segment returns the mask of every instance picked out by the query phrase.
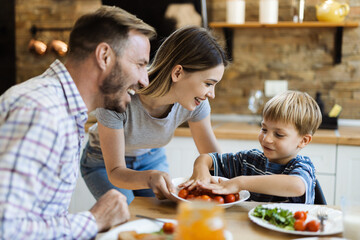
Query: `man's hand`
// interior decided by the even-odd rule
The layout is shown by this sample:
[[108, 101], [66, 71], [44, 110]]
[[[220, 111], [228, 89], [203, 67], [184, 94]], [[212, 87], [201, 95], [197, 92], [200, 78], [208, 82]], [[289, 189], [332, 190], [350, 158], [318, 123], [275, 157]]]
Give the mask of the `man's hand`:
[[130, 215], [126, 199], [126, 197], [115, 189], [112, 189], [105, 193], [90, 210], [96, 220], [99, 232], [107, 230], [111, 227], [115, 225], [120, 224], [127, 221], [130, 217]]

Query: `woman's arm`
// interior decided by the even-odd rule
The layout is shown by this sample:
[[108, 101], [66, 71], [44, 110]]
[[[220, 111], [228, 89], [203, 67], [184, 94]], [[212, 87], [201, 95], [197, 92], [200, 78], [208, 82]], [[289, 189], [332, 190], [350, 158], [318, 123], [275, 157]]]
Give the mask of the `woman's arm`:
[[174, 189], [173, 188], [170, 177], [164, 172], [155, 170], [137, 171], [127, 168], [125, 160], [125, 144], [124, 129], [112, 129], [105, 126], [98, 122], [98, 129], [100, 141], [100, 144], [109, 180], [114, 186], [127, 189], [142, 189], [151, 188], [157, 196], [171, 198], [170, 190]]
[[188, 121], [191, 132], [193, 138], [197, 148], [200, 154], [206, 153], [217, 152], [221, 152], [221, 150], [211, 126], [210, 115], [208, 115], [208, 116], [201, 120], [196, 122], [189, 122]]

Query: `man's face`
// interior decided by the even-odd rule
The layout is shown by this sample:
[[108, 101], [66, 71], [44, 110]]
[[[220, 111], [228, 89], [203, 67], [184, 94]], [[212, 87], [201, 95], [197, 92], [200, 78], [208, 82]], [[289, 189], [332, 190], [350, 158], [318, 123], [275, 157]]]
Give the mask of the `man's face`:
[[132, 93], [142, 87], [148, 86], [149, 82], [148, 80], [147, 65], [149, 61], [150, 45], [149, 39], [144, 35], [131, 29], [129, 33], [128, 41], [123, 51], [122, 56], [118, 57], [110, 73], [104, 80], [100, 88], [104, 96], [104, 108], [120, 112], [125, 112], [127, 105], [131, 100]]

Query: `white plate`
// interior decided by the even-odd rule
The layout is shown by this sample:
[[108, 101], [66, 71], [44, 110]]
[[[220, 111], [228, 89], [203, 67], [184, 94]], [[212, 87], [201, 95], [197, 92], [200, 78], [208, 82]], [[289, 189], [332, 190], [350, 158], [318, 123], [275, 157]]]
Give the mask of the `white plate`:
[[[231, 203], [218, 204], [218, 205], [223, 207], [226, 208], [230, 207], [234, 205], [245, 201], [250, 197], [250, 193], [248, 191], [244, 190], [243, 190], [239, 192], [239, 200]], [[191, 201], [182, 198], [178, 196], [178, 192], [182, 189], [177, 186], [189, 179], [187, 178], [179, 177], [181, 178], [176, 178], [172, 179], [172, 182], [176, 188], [176, 189], [175, 193], [172, 193], [173, 196], [182, 201], [189, 202]], [[225, 181], [229, 179], [223, 177], [213, 176], [217, 181], [219, 178]]]
[[320, 207], [321, 208], [326, 208], [328, 215], [328, 220], [325, 221], [324, 230], [323, 232], [318, 231], [318, 232], [288, 230], [278, 227], [258, 217], [252, 216], [255, 208], [251, 209], [248, 214], [249, 218], [255, 223], [265, 228], [276, 231], [286, 233], [300, 235], [312, 236], [325, 235], [329, 235], [341, 233], [343, 231], [342, 216], [342, 212], [338, 210], [333, 209], [322, 206], [316, 205], [300, 204], [296, 204], [281, 203], [277, 204], [267, 204], [262, 206], [268, 208], [273, 208], [277, 207], [282, 209], [289, 210], [294, 213], [297, 211], [308, 211], [306, 222], [312, 220], [317, 219], [316, 215]]
[[[150, 233], [159, 231], [162, 228], [163, 224], [161, 223], [146, 219], [139, 219], [141, 220], [136, 220], [128, 222], [117, 227], [105, 233], [97, 235], [96, 240], [117, 240], [118, 236], [119, 233], [125, 231], [135, 231], [138, 233]], [[233, 240], [232, 235], [229, 231], [225, 230], [224, 234], [225, 236], [225, 240]], [[163, 220], [167, 222], [171, 222], [176, 223], [177, 221], [173, 219], [161, 219], [159, 220]]]

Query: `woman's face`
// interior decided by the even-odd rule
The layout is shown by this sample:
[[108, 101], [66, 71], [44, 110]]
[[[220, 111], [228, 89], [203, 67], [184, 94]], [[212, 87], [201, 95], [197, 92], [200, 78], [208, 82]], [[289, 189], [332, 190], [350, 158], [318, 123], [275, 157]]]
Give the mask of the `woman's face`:
[[224, 66], [225, 65], [221, 64], [217, 66], [207, 70], [194, 72], [186, 72], [179, 64], [175, 67], [172, 75], [174, 92], [175, 92], [176, 101], [189, 111], [193, 111], [200, 103], [208, 98], [215, 99], [215, 86], [221, 79], [223, 75], [224, 71]]

